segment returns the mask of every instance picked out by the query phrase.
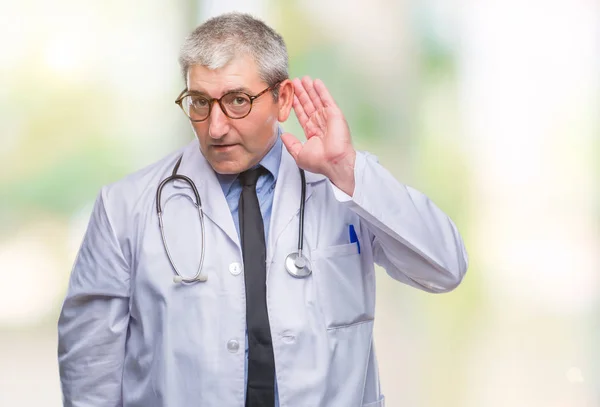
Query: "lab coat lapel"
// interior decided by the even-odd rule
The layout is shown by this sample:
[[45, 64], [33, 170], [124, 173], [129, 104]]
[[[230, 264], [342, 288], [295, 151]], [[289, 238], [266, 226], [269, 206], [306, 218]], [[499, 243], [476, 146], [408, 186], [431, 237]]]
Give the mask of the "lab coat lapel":
[[[299, 169], [295, 161], [286, 148], [282, 145], [282, 154], [275, 192], [273, 204], [267, 251], [267, 263], [271, 262], [277, 242], [285, 228], [293, 221], [297, 221], [300, 208], [301, 190], [301, 179]], [[312, 194], [312, 183], [325, 179], [323, 175], [306, 172], [306, 180], [307, 184], [305, 202], [309, 199]], [[296, 246], [297, 240], [293, 245]]]
[[[204, 215], [221, 228], [236, 245], [240, 247], [239, 239], [232, 216], [222, 189], [214, 171], [203, 155], [200, 150], [198, 141], [196, 140], [185, 149], [178, 174], [185, 175], [193, 180], [200, 196]], [[180, 181], [176, 181], [176, 187], [185, 187], [186, 183]]]

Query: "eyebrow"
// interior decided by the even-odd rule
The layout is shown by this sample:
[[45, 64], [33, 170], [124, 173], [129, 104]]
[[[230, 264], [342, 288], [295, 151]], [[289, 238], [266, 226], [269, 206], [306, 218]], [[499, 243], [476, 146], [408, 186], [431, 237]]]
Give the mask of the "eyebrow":
[[[222, 96], [229, 93], [234, 93], [239, 92], [246, 93], [250, 95], [252, 95], [252, 93], [248, 88], [244, 87], [236, 87], [238, 88], [234, 88], [226, 90], [221, 96]], [[188, 90], [185, 92], [189, 95], [195, 95], [206, 96], [206, 97], [210, 98], [210, 96], [206, 91], [202, 90]]]

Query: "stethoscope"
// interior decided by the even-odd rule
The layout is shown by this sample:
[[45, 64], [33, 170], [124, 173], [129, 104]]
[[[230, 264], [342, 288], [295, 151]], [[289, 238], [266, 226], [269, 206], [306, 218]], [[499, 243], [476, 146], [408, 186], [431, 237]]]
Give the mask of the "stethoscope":
[[[176, 163], [170, 176], [161, 181], [157, 189], [156, 196], [157, 213], [163, 245], [170, 263], [175, 273], [173, 279], [174, 283], [188, 283], [203, 282], [207, 281], [208, 276], [202, 273], [205, 251], [205, 233], [204, 216], [202, 208], [200, 196], [194, 182], [188, 176], [177, 174], [177, 172], [182, 160], [182, 155]], [[173, 180], [180, 180], [188, 184], [191, 188], [194, 194], [195, 201], [192, 201], [198, 211], [201, 226], [202, 240], [200, 259], [198, 268], [194, 277], [185, 277], [177, 268], [173, 260], [168, 247], [164, 231], [164, 226], [162, 216], [162, 207], [161, 202], [162, 190], [165, 185]], [[312, 271], [311, 265], [308, 259], [303, 253], [303, 234], [306, 190], [305, 171], [299, 168], [302, 183], [299, 222], [298, 248], [297, 252], [290, 253], [286, 258], [285, 263], [285, 267], [287, 271], [292, 277], [299, 278], [304, 278], [310, 275]]]

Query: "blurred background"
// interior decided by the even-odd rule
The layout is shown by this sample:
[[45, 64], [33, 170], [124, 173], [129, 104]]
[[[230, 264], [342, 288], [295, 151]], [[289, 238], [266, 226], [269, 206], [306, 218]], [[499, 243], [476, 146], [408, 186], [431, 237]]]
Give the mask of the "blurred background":
[[[194, 135], [184, 115], [173, 102], [184, 86], [176, 59], [185, 35], [208, 17], [232, 10], [251, 12], [278, 30], [287, 41], [292, 76], [322, 77], [347, 116], [357, 148], [372, 151], [399, 180], [426, 193], [455, 221], [464, 237], [470, 257], [470, 269], [462, 285], [452, 293], [433, 296], [394, 282], [381, 270], [378, 277], [378, 304], [375, 333], [384, 393], [388, 406], [451, 407], [600, 407], [600, 159], [600, 4], [594, 0], [318, 0], [156, 1], [0, 0], [0, 406], [61, 406], [56, 353], [56, 323], [72, 265], [100, 187], [158, 159], [190, 141]], [[301, 137], [302, 133], [294, 116], [284, 128]]]

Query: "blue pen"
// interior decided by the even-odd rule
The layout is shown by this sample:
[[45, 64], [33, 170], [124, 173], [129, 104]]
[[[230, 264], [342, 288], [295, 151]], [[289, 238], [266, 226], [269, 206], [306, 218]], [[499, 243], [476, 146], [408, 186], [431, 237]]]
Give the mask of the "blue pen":
[[352, 243], [356, 243], [357, 245], [359, 255], [360, 253], [360, 244], [354, 227], [351, 223], [349, 226], [349, 234], [350, 242]]

